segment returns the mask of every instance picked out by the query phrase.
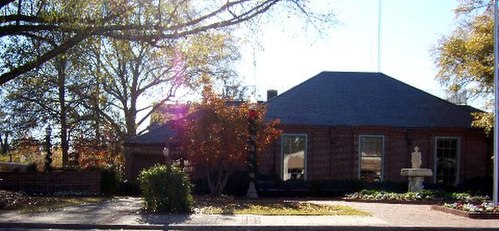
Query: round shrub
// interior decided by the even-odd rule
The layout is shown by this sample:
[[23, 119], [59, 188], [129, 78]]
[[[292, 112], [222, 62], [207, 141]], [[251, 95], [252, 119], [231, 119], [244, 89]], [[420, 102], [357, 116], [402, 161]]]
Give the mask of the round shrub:
[[160, 165], [156, 165], [152, 167], [144, 170], [140, 173], [139, 178], [140, 186], [144, 200], [144, 205], [146, 210], [153, 212], [182, 213], [187, 213], [192, 211], [193, 199], [191, 193], [192, 186], [186, 173], [179, 169], [173, 166]]

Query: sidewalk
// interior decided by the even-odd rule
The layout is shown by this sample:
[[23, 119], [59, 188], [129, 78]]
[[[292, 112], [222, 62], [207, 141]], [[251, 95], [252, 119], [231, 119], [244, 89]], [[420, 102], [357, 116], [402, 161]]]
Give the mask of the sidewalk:
[[186, 215], [162, 215], [140, 214], [141, 198], [127, 197], [98, 204], [69, 207], [57, 211], [41, 213], [21, 213], [5, 211], [0, 212], [0, 228], [45, 229], [49, 228], [60, 229], [114, 229], [137, 230], [161, 230], [165, 229], [182, 230], [209, 230], [213, 229], [222, 230], [468, 230], [472, 229], [481, 230], [495, 230], [499, 228], [499, 220], [478, 220], [461, 217], [431, 210], [430, 205], [385, 204], [336, 201], [311, 201], [315, 203], [328, 204], [337, 204], [349, 206], [369, 212], [372, 216], [267, 216], [245, 215], [202, 215], [198, 214]]

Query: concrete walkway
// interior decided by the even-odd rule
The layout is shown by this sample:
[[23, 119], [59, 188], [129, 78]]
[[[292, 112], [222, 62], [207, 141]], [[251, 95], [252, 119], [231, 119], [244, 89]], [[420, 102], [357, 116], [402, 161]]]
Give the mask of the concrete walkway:
[[430, 205], [387, 204], [334, 201], [310, 201], [315, 203], [345, 205], [369, 212], [372, 216], [266, 216], [244, 215], [203, 215], [199, 214], [185, 215], [153, 215], [140, 213], [141, 199], [133, 197], [124, 197], [98, 204], [69, 207], [55, 211], [40, 213], [21, 213], [9, 211], [0, 211], [0, 229], [7, 229], [17, 228], [22, 229], [114, 229], [137, 230], [161, 230], [165, 229], [180, 230], [297, 230], [469, 230], [473, 229], [480, 230], [499, 230], [499, 220], [479, 220], [461, 217], [437, 211], [432, 210]]

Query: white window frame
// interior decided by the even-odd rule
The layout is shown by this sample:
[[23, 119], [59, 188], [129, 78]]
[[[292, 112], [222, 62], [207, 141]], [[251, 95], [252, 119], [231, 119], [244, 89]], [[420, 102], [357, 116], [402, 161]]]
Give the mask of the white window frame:
[[461, 141], [460, 137], [446, 136], [436, 136], [434, 140], [434, 144], [433, 167], [433, 183], [437, 184], [437, 165], [438, 167], [437, 158], [437, 150], [438, 140], [441, 139], [453, 139], [457, 141], [456, 143], [457, 147], [456, 159], [457, 163], [456, 169], [457, 169], [455, 182], [451, 185], [455, 185], [454, 186], [458, 184], [460, 179], [460, 168], [461, 148]]
[[361, 179], [362, 151], [362, 138], [381, 138], [382, 140], [382, 145], [381, 164], [381, 169], [380, 182], [382, 182], [384, 177], [385, 148], [385, 136], [383, 135], [359, 135], [358, 140], [358, 159], [357, 174], [357, 178], [360, 179]]
[[284, 137], [287, 136], [299, 136], [304, 137], [305, 140], [304, 145], [304, 176], [303, 180], [306, 181], [307, 179], [307, 173], [308, 165], [307, 167], [308, 145], [308, 135], [306, 134], [292, 133], [283, 133], [281, 136], [281, 147], [280, 164], [281, 162], [280, 171], [280, 179], [283, 180], [284, 180]]

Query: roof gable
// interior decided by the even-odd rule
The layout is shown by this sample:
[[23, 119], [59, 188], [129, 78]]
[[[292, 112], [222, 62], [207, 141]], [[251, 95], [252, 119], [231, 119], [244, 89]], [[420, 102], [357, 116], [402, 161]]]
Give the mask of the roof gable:
[[151, 145], [151, 144], [155, 145], [164, 146], [170, 139], [171, 138], [176, 136], [176, 133], [172, 122], [170, 122], [163, 125], [157, 127], [143, 134], [126, 140], [124, 143], [125, 146], [136, 145]]
[[274, 98], [267, 103], [267, 119], [279, 118], [282, 124], [309, 125], [349, 126], [379, 126], [402, 127], [470, 127], [472, 119], [469, 112], [449, 102], [429, 94], [381, 73], [347, 72], [322, 72], [303, 83]]

